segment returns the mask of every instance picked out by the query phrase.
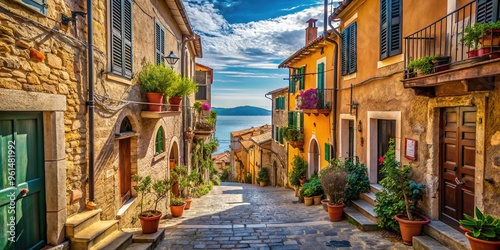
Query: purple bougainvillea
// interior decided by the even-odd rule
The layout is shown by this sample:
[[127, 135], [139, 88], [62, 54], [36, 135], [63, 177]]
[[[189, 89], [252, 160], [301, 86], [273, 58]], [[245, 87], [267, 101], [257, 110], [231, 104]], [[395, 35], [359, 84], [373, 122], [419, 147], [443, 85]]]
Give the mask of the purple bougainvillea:
[[303, 91], [300, 93], [301, 103], [299, 107], [301, 109], [317, 109], [318, 107], [318, 99], [317, 90], [316, 88], [312, 88], [305, 91]]
[[209, 103], [205, 102], [203, 103], [202, 104], [201, 109], [204, 111], [210, 111], [211, 108]]

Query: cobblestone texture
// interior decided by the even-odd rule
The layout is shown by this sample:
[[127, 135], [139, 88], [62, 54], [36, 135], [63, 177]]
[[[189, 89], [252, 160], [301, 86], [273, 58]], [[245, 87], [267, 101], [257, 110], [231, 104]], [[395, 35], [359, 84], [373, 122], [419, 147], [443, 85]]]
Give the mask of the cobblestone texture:
[[337, 249], [412, 249], [410, 247], [404, 246], [399, 238], [384, 232], [362, 232], [345, 220], [338, 222], [329, 222], [327, 213], [319, 206], [311, 206], [307, 207], [300, 203], [295, 203], [294, 191], [289, 189], [257, 186], [248, 184], [222, 183], [221, 187], [217, 186], [207, 195], [198, 199], [194, 199], [190, 210], [186, 210], [182, 218], [174, 218], [163, 222], [162, 226], [166, 227], [165, 239], [158, 245], [157, 249], [237, 249], [241, 248], [252, 249], [336, 249], [334, 245], [350, 243], [350, 247], [342, 247]]

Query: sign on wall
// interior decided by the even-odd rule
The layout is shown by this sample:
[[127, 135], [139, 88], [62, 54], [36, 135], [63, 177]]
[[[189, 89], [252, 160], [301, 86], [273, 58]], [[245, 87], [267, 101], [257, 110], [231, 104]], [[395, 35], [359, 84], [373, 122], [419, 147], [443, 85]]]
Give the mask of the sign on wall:
[[417, 143], [419, 143], [415, 140], [407, 138], [405, 138], [405, 158], [412, 160], [416, 160], [417, 158], [417, 148], [418, 150]]

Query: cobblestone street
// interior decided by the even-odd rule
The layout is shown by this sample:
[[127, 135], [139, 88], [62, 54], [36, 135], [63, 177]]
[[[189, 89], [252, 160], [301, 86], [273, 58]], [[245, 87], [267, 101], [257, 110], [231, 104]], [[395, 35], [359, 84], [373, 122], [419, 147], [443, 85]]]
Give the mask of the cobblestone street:
[[221, 186], [215, 186], [211, 192], [201, 198], [193, 200], [190, 210], [186, 210], [183, 217], [166, 220], [162, 225], [166, 227], [165, 238], [159, 245], [157, 249], [233, 249], [237, 248], [264, 249], [406, 249], [412, 248], [403, 245], [400, 239], [383, 231], [377, 232], [362, 232], [345, 220], [338, 222], [329, 222], [327, 213], [323, 210], [321, 205], [305, 207], [303, 203], [298, 203], [293, 190], [282, 188], [262, 187], [255, 185], [232, 183], [222, 183]]

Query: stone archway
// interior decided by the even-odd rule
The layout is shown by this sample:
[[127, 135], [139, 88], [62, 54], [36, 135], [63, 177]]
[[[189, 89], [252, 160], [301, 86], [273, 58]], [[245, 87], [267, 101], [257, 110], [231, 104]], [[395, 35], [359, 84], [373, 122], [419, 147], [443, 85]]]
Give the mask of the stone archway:
[[316, 173], [317, 175], [319, 171], [319, 159], [320, 155], [319, 150], [319, 146], [317, 141], [315, 138], [311, 138], [310, 145], [309, 143], [308, 163], [308, 171], [307, 175], [309, 179], [310, 178], [312, 174]]

